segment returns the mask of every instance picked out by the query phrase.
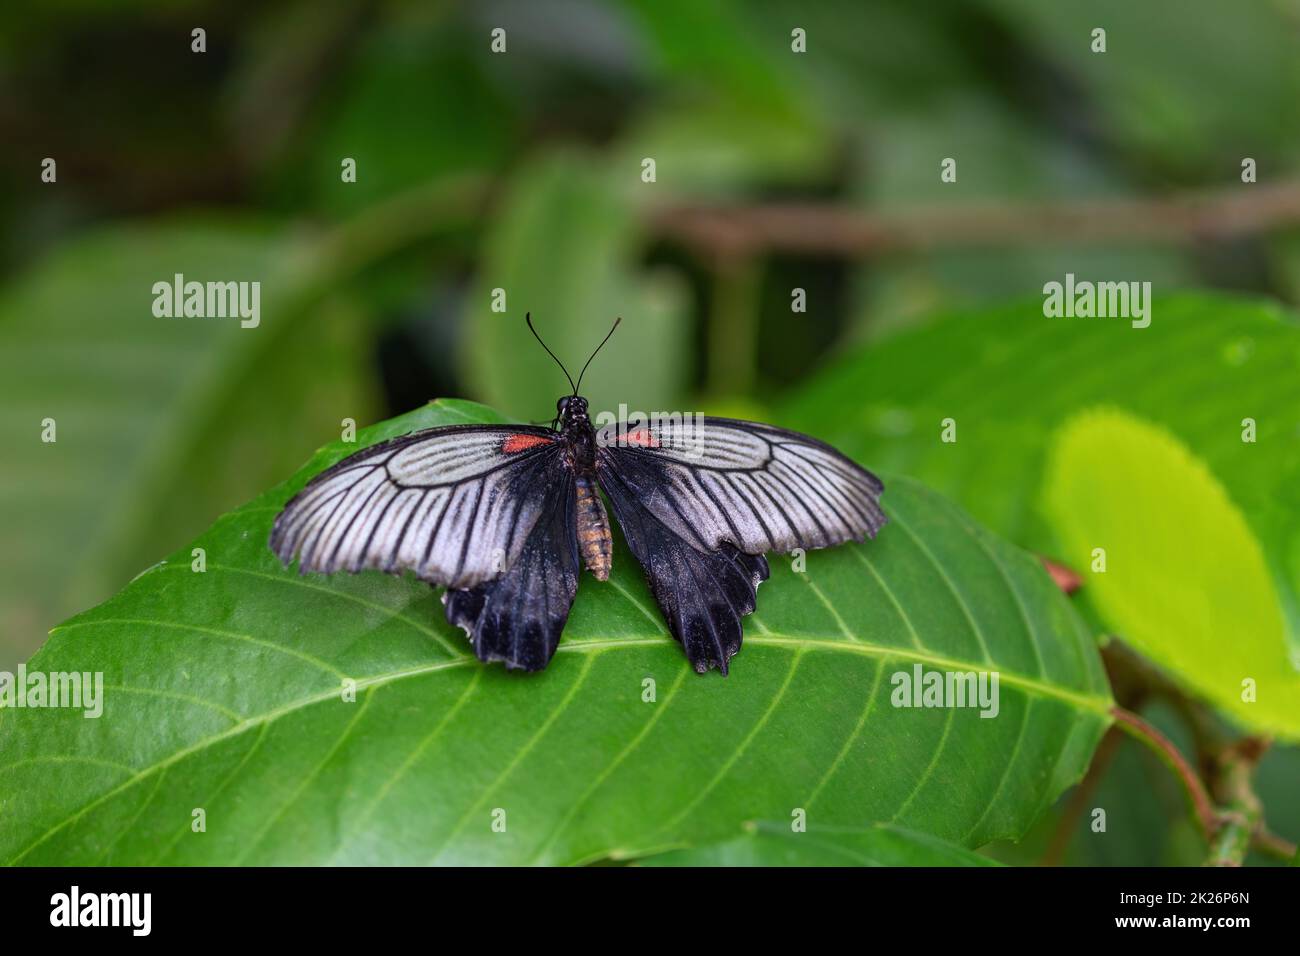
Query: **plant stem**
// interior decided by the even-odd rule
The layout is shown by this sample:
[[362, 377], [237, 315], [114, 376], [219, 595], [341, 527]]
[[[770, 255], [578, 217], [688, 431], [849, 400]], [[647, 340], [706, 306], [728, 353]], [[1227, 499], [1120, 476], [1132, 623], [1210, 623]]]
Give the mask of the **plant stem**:
[[1263, 738], [1248, 737], [1233, 742], [1201, 702], [1189, 697], [1162, 672], [1116, 640], [1103, 647], [1103, 656], [1117, 699], [1123, 699], [1129, 714], [1151, 697], [1165, 701], [1174, 708], [1193, 733], [1199, 774], [1179, 754], [1177, 759], [1187, 768], [1180, 777], [1192, 772], [1198, 781], [1209, 781], [1214, 826], [1207, 834], [1211, 844], [1211, 864], [1228, 865], [1245, 857], [1241, 841], [1245, 839], [1247, 848], [1289, 863], [1296, 859], [1297, 845], [1269, 831], [1260, 802], [1253, 790], [1253, 775], [1269, 741]]
[[1246, 737], [1225, 749], [1217, 758], [1214, 777], [1216, 794], [1223, 806], [1218, 815], [1218, 828], [1212, 840], [1208, 865], [1223, 866], [1241, 866], [1251, 846], [1254, 835], [1262, 822], [1262, 806], [1252, 787], [1253, 774], [1260, 758], [1268, 747], [1268, 742], [1256, 737]]
[[1295, 862], [1298, 850], [1297, 845], [1271, 832], [1265, 826], [1261, 826], [1254, 834], [1252, 846], [1257, 851], [1274, 858], [1289, 863]]
[[1120, 728], [1152, 749], [1180, 778], [1201, 828], [1207, 839], [1212, 839], [1218, 827], [1218, 819], [1213, 802], [1203, 783], [1175, 745], [1160, 731], [1140, 716], [1116, 705], [1110, 711]]

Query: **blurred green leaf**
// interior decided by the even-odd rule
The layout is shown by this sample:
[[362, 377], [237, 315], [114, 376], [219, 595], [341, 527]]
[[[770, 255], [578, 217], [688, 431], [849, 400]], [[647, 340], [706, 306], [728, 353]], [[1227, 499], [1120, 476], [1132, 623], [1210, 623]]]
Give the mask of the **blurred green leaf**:
[[[583, 364], [619, 315], [624, 322], [586, 374], [582, 392], [591, 399], [593, 412], [617, 409], [621, 402], [646, 412], [680, 408], [690, 353], [684, 311], [684, 291], [666, 275], [642, 274], [637, 261], [645, 242], [627, 190], [655, 186], [641, 184], [639, 165], [608, 171], [595, 161], [570, 154], [541, 156], [519, 171], [501, 213], [488, 233], [480, 271], [466, 309], [462, 350], [473, 395], [522, 420], [551, 420], [557, 398], [569, 391], [565, 377], [529, 334], [523, 318], [530, 311], [539, 333], [576, 379]], [[505, 290], [506, 312], [492, 311], [494, 289]]]
[[[872, 128], [885, 116], [924, 112], [957, 89], [969, 90], [993, 82], [983, 74], [982, 51], [987, 39], [971, 15], [970, 4], [957, 0], [935, 0], [923, 5], [906, 0], [878, 0], [870, 4], [840, 2], [801, 5], [795, 10], [787, 0], [746, 0], [743, 6], [749, 34], [760, 40], [771, 56], [784, 64], [803, 93], [803, 107], [858, 133]], [[796, 26], [806, 30], [807, 54], [792, 54], [789, 33]]]
[[[262, 226], [177, 221], [166, 225], [110, 228], [66, 246], [7, 289], [0, 301], [0, 379], [6, 383], [6, 401], [0, 411], [0, 442], [7, 449], [0, 496], [7, 546], [0, 554], [0, 660], [11, 664], [31, 654], [49, 627], [72, 611], [104, 598], [140, 568], [200, 530], [213, 513], [232, 506], [299, 461], [323, 433], [337, 433], [342, 417], [366, 418], [372, 410], [370, 374], [355, 319], [332, 305], [307, 317], [298, 301], [303, 251]], [[152, 284], [171, 281], [180, 272], [189, 280], [261, 281], [261, 322], [257, 328], [241, 328], [239, 319], [154, 317]], [[57, 442], [42, 443], [42, 420], [55, 419]]]
[[[869, 209], [954, 209], [968, 203], [1035, 203], [1132, 195], [1131, 184], [1073, 141], [1019, 116], [1004, 98], [978, 87], [949, 95], [922, 114], [886, 115], [876, 119], [870, 131], [871, 164], [863, 164], [852, 193]], [[977, 307], [1020, 297], [1041, 287], [1045, 276], [1062, 276], [1066, 273], [1150, 281], [1154, 288], [1169, 289], [1194, 284], [1196, 271], [1186, 250], [1142, 243], [1072, 243], [1067, 235], [1046, 242], [1009, 247], [996, 245], [934, 249], [925, 255], [889, 257], [856, 267], [857, 331], [874, 340], [940, 310]], [[954, 159], [956, 180], [948, 183], [940, 178], [941, 161]]]
[[1068, 271], [1080, 276], [1113, 276], [1127, 281], [1139, 279], [1152, 282], [1154, 288], [1178, 288], [1191, 282], [1196, 275], [1190, 264], [1179, 251], [1146, 246], [1045, 244], [1009, 252], [1004, 248], [938, 250], [923, 258], [893, 261], [860, 270], [856, 278], [859, 304], [855, 323], [860, 339], [873, 342], [922, 323], [936, 313], [981, 309], [1025, 296], [1027, 290], [1040, 289], [1045, 277], [1062, 278]]
[[[1244, 516], [1262, 548], [1272, 583], [1286, 618], [1292, 663], [1300, 662], [1300, 342], [1300, 331], [1291, 315], [1274, 305], [1214, 294], [1188, 294], [1154, 299], [1149, 328], [1133, 329], [1127, 320], [1045, 318], [1040, 301], [956, 315], [856, 352], [819, 377], [788, 404], [784, 418], [789, 425], [815, 430], [852, 454], [886, 469], [909, 472], [953, 497], [985, 523], [1026, 548], [1059, 556], [1059, 543], [1038, 508], [1047, 441], [1054, 428], [1076, 412], [1101, 404], [1114, 406], [1163, 426], [1202, 459]], [[940, 441], [944, 418], [957, 422], [957, 442]], [[1257, 422], [1257, 441], [1242, 442], [1244, 418]]]
[[[1279, 3], [1222, 4], [1216, 0], [1151, 0], [1138, 4], [1123, 0], [1100, 0], [1087, 4], [1045, 4], [1031, 0], [982, 0], [989, 10], [997, 12], [1008, 30], [1020, 37], [1044, 61], [1084, 89], [1067, 107], [1071, 124], [1089, 126], [1149, 167], [1192, 181], [1239, 182], [1241, 158], [1252, 155], [1267, 169], [1269, 159], [1295, 158], [1294, 130], [1300, 115], [1300, 70], [1296, 69], [1296, 12]], [[1106, 53], [1092, 53], [1092, 30], [1106, 30]]]
[[654, 111], [633, 124], [620, 141], [614, 160], [624, 168], [635, 171], [646, 156], [656, 160], [657, 186], [643, 191], [642, 197], [648, 204], [668, 195], [672, 199], [736, 197], [759, 187], [810, 185], [831, 174], [834, 158], [833, 143], [826, 131], [801, 117], [756, 110], [719, 99], [704, 103], [678, 104]]
[[[497, 169], [508, 159], [516, 121], [515, 108], [492, 87], [481, 62], [489, 55], [486, 34], [479, 52], [467, 46], [464, 35], [444, 24], [445, 16], [435, 13], [414, 17], [409, 13], [367, 39], [339, 90], [322, 107], [327, 116], [317, 142], [311, 147], [312, 177], [323, 207], [336, 214], [350, 214], [421, 184], [456, 175]], [[345, 157], [356, 159], [356, 182], [341, 182], [341, 162]], [[291, 169], [285, 175], [301, 176], [301, 169]]]
[[[1300, 779], [1300, 747], [1275, 745], [1266, 752], [1257, 767], [1254, 780], [1254, 788], [1265, 810], [1265, 821], [1271, 831], [1294, 843], [1300, 843], [1300, 801], [1295, 799], [1297, 784]], [[1256, 854], [1251, 861], [1276, 865], [1276, 859]]]
[[756, 29], [748, 22], [750, 15], [746, 4], [728, 0], [705, 4], [684, 0], [622, 0], [656, 53], [652, 66], [660, 84], [686, 97], [702, 93], [760, 113], [794, 119], [804, 116], [805, 99], [799, 90], [790, 45], [790, 25], [775, 35]]
[[[968, 846], [1019, 835], [1085, 767], [1109, 720], [1110, 696], [1096, 649], [1069, 604], [1034, 559], [980, 529], [951, 504], [911, 481], [890, 478], [884, 501], [892, 522], [875, 541], [813, 553], [803, 574], [777, 559], [729, 678], [696, 675], [667, 631], [638, 569], [620, 542], [607, 584], [584, 575], [564, 639], [545, 672], [526, 676], [479, 664], [460, 631], [445, 624], [436, 592], [412, 578], [375, 573], [303, 578], [279, 565], [266, 544], [275, 513], [311, 476], [361, 446], [430, 425], [500, 419], [469, 402], [438, 402], [324, 448], [290, 480], [219, 520], [193, 543], [207, 550], [207, 571], [194, 574], [188, 547], [147, 570], [110, 601], [62, 625], [31, 663], [33, 671], [104, 671], [108, 686], [101, 720], [68, 710], [0, 709], [1, 859], [16, 863], [576, 863], [724, 839], [745, 819], [781, 819], [799, 806], [817, 826], [889, 821]], [[997, 671], [999, 715], [986, 720], [976, 708], [894, 707], [895, 672]], [[193, 807], [206, 808], [209, 831], [195, 838], [189, 828]], [[492, 832], [494, 807], [507, 812], [506, 832]], [[356, 679], [356, 700], [342, 699], [345, 678]], [[647, 677], [656, 681], [654, 701], [643, 700]]]
[[[1054, 199], [1066, 194], [1075, 199], [1111, 195], [1121, 190], [1114, 177], [1096, 161], [1017, 115], [1002, 99], [978, 89], [973, 92], [955, 92], [925, 113], [883, 117], [872, 126], [871, 149], [874, 162], [863, 170], [854, 191], [875, 207], [889, 208], [1001, 199]], [[954, 182], [941, 179], [941, 163], [948, 158], [955, 160]], [[1010, 259], [1005, 249], [998, 254]]]
[[[1165, 430], [1117, 410], [1105, 409], [1076, 415], [1058, 427], [1052, 439], [1044, 481], [1045, 514], [1061, 544], [1060, 559], [1084, 571], [1086, 596], [1123, 638], [1173, 676], [1246, 726], [1300, 740], [1300, 675], [1288, 663], [1283, 620], [1262, 553], [1243, 516], [1205, 466]], [[1092, 568], [1096, 548], [1105, 549], [1104, 573]], [[1244, 701], [1243, 681], [1253, 682], [1256, 694]]]
[[673, 198], [737, 196], [748, 189], [813, 184], [831, 175], [836, 157], [830, 126], [822, 121], [822, 112], [796, 67], [800, 57], [790, 51], [790, 23], [774, 29], [756, 23], [749, 5], [725, 3], [705, 5], [674, 0], [667, 3], [630, 0], [626, 3], [656, 51], [652, 64], [658, 88], [667, 91], [632, 122], [621, 138], [615, 163], [635, 167], [645, 156], [656, 159], [659, 181], [655, 190], [641, 190], [638, 197], [650, 204], [664, 194]]
[[862, 827], [809, 826], [805, 832], [793, 832], [790, 824], [761, 821], [746, 825], [746, 834], [725, 842], [655, 855], [640, 861], [641, 866], [912, 866], [975, 867], [1000, 865], [993, 860], [926, 834], [886, 824]]

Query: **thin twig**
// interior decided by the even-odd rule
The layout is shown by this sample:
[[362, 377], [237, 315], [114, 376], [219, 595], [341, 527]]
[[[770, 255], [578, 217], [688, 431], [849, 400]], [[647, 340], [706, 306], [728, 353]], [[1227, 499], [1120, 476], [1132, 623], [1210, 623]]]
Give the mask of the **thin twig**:
[[1300, 849], [1296, 844], [1272, 832], [1262, 825], [1253, 835], [1252, 847], [1258, 851], [1279, 860], [1290, 862], [1294, 861]]
[[[1258, 802], [1253, 792], [1253, 777], [1259, 760], [1267, 748], [1267, 739], [1255, 737], [1232, 740], [1201, 701], [1188, 696], [1158, 668], [1117, 640], [1112, 640], [1101, 651], [1115, 694], [1129, 711], [1136, 711], [1149, 699], [1163, 700], [1174, 708], [1193, 735], [1200, 778], [1208, 782], [1215, 801], [1215, 827], [1212, 837], [1212, 861], [1230, 848], [1234, 857], [1242, 848], [1232, 832], [1224, 833], [1223, 829], [1240, 823], [1240, 811], [1249, 810]], [[1296, 858], [1297, 845], [1269, 830], [1262, 806], [1247, 833], [1250, 849], [1289, 863]]]
[[724, 250], [731, 255], [773, 251], [855, 258], [890, 252], [941, 248], [1108, 242], [1133, 243], [1219, 240], [1262, 233], [1300, 225], [1300, 182], [1286, 181], [1275, 185], [1243, 184], [1213, 192], [1197, 192], [1156, 199], [1094, 199], [1033, 203], [971, 202], [888, 210], [856, 209], [840, 204], [798, 202], [731, 206], [675, 205], [654, 213], [651, 224], [661, 234], [713, 253]]
[[1218, 827], [1218, 820], [1214, 805], [1200, 778], [1175, 745], [1159, 730], [1140, 716], [1116, 705], [1109, 710], [1121, 729], [1148, 746], [1177, 773], [1181, 780], [1201, 828], [1207, 839], [1212, 838]]

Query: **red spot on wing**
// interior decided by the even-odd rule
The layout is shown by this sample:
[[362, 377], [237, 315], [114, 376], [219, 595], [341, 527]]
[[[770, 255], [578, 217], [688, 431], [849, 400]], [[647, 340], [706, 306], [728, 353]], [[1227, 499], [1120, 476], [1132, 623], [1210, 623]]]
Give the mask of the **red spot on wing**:
[[651, 433], [648, 428], [642, 426], [634, 429], [626, 434], [624, 440], [627, 444], [641, 447], [652, 448], [656, 448], [660, 447], [660, 443]]
[[507, 437], [501, 448], [502, 452], [509, 454], [517, 453], [540, 445], [553, 443], [554, 439], [549, 437], [532, 434], [515, 434]]

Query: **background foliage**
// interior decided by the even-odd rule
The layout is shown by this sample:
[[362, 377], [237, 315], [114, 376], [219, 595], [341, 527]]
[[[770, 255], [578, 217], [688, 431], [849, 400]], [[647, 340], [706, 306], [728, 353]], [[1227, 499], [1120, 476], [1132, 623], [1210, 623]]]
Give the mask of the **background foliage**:
[[[161, 557], [188, 547], [215, 519], [277, 485], [352, 418], [364, 426], [450, 395], [477, 399], [519, 420], [549, 418], [562, 383], [520, 326], [529, 308], [559, 355], [576, 361], [620, 314], [625, 322], [583, 385], [596, 407], [689, 408], [777, 420], [836, 442], [862, 461], [935, 487], [998, 536], [1083, 571], [1093, 539], [1131, 534], [1133, 575], [1086, 582], [1073, 602], [1095, 636], [1116, 634], [1156, 666], [1170, 693], [1133, 692], [1108, 653], [1117, 700], [1144, 713], [1190, 754], [1246, 730], [1295, 739], [1300, 638], [1300, 340], [1290, 311], [1300, 293], [1299, 17], [1288, 3], [1147, 2], [1046, 5], [1020, 0], [812, 4], [554, 0], [459, 3], [53, 3], [0, 9], [0, 431], [0, 522], [0, 670], [29, 658], [58, 622], [112, 596]], [[1090, 792], [1125, 810], [1099, 838], [1067, 797], [1018, 845], [990, 849], [1009, 861], [1192, 862], [1206, 852], [1166, 768], [1128, 742], [1101, 745]], [[1151, 329], [1043, 320], [1038, 290], [1070, 271], [1083, 278], [1150, 280], [1161, 295]], [[175, 273], [262, 281], [262, 327], [153, 319], [149, 286]], [[1280, 744], [1263, 756], [1255, 778], [1274, 830], [1297, 840], [1297, 750]], [[924, 854], [898, 833], [867, 830], [844, 838], [864, 854]], [[775, 858], [761, 827], [714, 852]], [[1216, 204], [1209, 221], [1186, 218], [1183, 197], [1209, 195]], [[1260, 679], [1265, 706], [1240, 704], [1241, 673]], [[826, 227], [838, 216], [867, 230], [865, 242]], [[958, 420], [958, 444], [937, 443], [939, 420]], [[489, 53], [488, 31], [507, 28], [509, 54]], [[37, 441], [44, 417], [59, 421], [56, 445]], [[790, 53], [791, 27], [807, 30], [808, 54]], [[41, 159], [58, 160], [58, 184], [39, 182]], [[939, 160], [957, 158], [958, 182], [940, 183]], [[1107, 53], [1089, 51], [1089, 30], [1107, 28]], [[357, 159], [358, 182], [340, 183], [341, 158]], [[1240, 442], [1241, 419], [1258, 420], [1258, 443]], [[190, 52], [192, 27], [208, 30], [207, 53]], [[1260, 182], [1240, 183], [1245, 156], [1257, 161]], [[644, 156], [657, 159], [657, 183], [639, 179]], [[808, 311], [790, 312], [793, 287], [807, 290]], [[508, 290], [507, 312], [490, 311], [493, 288]], [[1073, 218], [1046, 215], [1066, 201]]]

